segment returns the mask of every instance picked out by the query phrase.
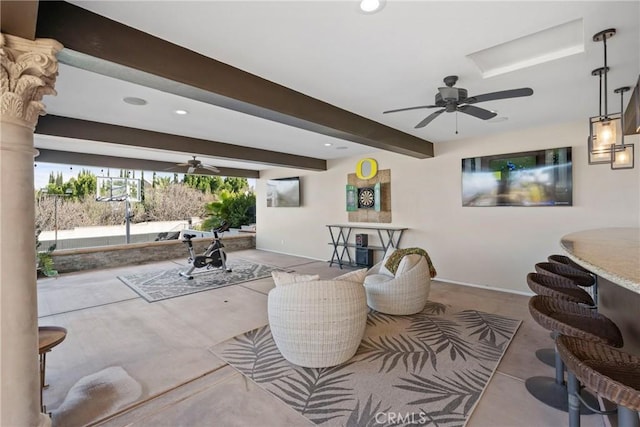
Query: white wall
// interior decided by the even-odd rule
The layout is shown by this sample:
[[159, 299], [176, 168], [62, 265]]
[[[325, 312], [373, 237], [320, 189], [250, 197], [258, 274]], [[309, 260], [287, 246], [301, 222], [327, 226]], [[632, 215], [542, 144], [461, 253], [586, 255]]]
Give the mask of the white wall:
[[[628, 137], [627, 142], [636, 142], [635, 169], [613, 171], [606, 165], [588, 165], [586, 144], [587, 126], [585, 121], [461, 141], [435, 144], [435, 158], [421, 160], [386, 152], [375, 152], [369, 155], [378, 161], [379, 169], [391, 169], [392, 226], [409, 227], [402, 239], [401, 247], [420, 246], [428, 251], [438, 272], [438, 278], [457, 282], [496, 287], [517, 291], [528, 291], [525, 279], [526, 273], [533, 270], [535, 263], [545, 260], [548, 254], [560, 253], [559, 240], [564, 234], [591, 228], [640, 226], [640, 143], [638, 136]], [[257, 248], [326, 260], [331, 258], [330, 238], [325, 224], [349, 222], [345, 208], [345, 188], [348, 173], [354, 173], [356, 163], [362, 156], [330, 162], [326, 172], [312, 172], [287, 169], [275, 169], [263, 173], [257, 184]], [[571, 146], [573, 161], [573, 207], [461, 207], [461, 158], [557, 147]], [[266, 208], [265, 179], [301, 176], [303, 206], [299, 208]]]

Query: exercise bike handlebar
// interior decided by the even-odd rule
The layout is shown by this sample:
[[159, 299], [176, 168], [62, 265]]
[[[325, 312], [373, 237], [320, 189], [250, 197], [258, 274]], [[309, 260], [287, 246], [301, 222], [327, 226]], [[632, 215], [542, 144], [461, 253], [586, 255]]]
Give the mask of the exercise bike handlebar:
[[[219, 227], [216, 228], [212, 230], [214, 234], [214, 238], [218, 239], [218, 233], [222, 233], [229, 230], [229, 225], [226, 221], [222, 221], [222, 222]], [[183, 234], [182, 237], [183, 241], [189, 241], [195, 237], [197, 236], [194, 234]]]
[[219, 227], [214, 230], [216, 232], [224, 232], [229, 230], [230, 226], [226, 221], [222, 221]]

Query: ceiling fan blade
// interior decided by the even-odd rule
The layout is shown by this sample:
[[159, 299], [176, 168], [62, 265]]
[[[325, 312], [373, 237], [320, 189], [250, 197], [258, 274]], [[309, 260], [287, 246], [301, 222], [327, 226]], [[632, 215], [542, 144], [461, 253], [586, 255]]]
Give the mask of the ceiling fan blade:
[[457, 107], [457, 110], [475, 117], [485, 120], [491, 119], [497, 115], [497, 113], [481, 108], [470, 105], [464, 105]]
[[427, 117], [415, 126], [416, 129], [424, 127], [446, 110], [444, 108], [433, 113]]
[[514, 89], [483, 94], [469, 97], [462, 102], [469, 104], [494, 100], [520, 97], [529, 96], [533, 94], [533, 90], [530, 88], [521, 88], [517, 89]]
[[405, 108], [390, 110], [384, 111], [383, 114], [412, 110], [419, 109], [432, 108], [436, 108], [439, 106], [435, 105], [426, 105], [422, 106], [418, 106]]
[[201, 168], [204, 169], [208, 170], [215, 173], [219, 173], [220, 171], [218, 168], [212, 165], [203, 165], [205, 164], [201, 165]]
[[176, 166], [178, 166], [185, 167], [190, 165], [187, 163], [177, 163]]

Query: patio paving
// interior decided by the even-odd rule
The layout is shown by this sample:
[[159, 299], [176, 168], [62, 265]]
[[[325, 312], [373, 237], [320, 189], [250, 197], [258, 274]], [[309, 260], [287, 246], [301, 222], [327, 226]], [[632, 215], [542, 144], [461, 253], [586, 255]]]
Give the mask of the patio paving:
[[[149, 304], [116, 277], [143, 270], [165, 269], [186, 264], [184, 259], [150, 264], [67, 274], [38, 280], [39, 324], [63, 326], [68, 330], [68, 338], [47, 355], [47, 381], [51, 386], [44, 391], [44, 403], [53, 414], [53, 426], [73, 427], [77, 425], [132, 426], [249, 426], [309, 426], [309, 421], [237, 372], [206, 349], [244, 332], [267, 324], [267, 295], [274, 282], [268, 278], [156, 302]], [[471, 427], [524, 425], [537, 426], [567, 425], [567, 414], [543, 405], [530, 396], [524, 386], [524, 379], [536, 375], [553, 376], [553, 370], [537, 360], [535, 350], [553, 345], [548, 333], [529, 318], [526, 296], [433, 281], [430, 299], [524, 320], [467, 425]], [[140, 396], [122, 408], [113, 408], [108, 397], [96, 397], [78, 402], [76, 406], [63, 405], [69, 391], [79, 380], [110, 367], [120, 367], [141, 386]], [[257, 250], [229, 252], [229, 257], [237, 257], [306, 274], [320, 274], [320, 278], [332, 278], [345, 272], [326, 262]], [[583, 427], [604, 426], [603, 419], [600, 415], [582, 416]]]

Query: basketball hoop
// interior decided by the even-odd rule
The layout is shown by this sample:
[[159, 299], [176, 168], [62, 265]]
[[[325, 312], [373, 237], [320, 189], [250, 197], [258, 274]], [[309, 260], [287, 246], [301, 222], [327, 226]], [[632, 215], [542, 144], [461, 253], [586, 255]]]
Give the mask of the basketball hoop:
[[96, 201], [104, 202], [115, 201], [120, 201], [139, 202], [141, 193], [141, 180], [133, 178], [113, 177], [97, 177], [97, 188]]
[[130, 220], [132, 216], [130, 202], [139, 202], [141, 191], [141, 183], [140, 179], [116, 177], [97, 177], [97, 188], [96, 201], [103, 202], [125, 201], [125, 207], [126, 243], [130, 243]]

